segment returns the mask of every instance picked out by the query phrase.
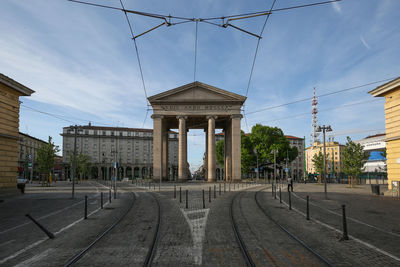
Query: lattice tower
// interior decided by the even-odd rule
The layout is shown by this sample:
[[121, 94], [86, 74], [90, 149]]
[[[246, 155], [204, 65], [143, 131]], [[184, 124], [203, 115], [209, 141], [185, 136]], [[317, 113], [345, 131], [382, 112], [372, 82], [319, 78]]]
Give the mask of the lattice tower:
[[314, 89], [312, 103], [312, 130], [310, 142], [312, 143], [309, 145], [313, 146], [315, 142], [316, 142], [320, 141], [318, 139], [319, 133], [317, 132], [318, 122], [317, 116], [318, 112], [317, 105], [318, 103], [315, 91], [315, 86]]

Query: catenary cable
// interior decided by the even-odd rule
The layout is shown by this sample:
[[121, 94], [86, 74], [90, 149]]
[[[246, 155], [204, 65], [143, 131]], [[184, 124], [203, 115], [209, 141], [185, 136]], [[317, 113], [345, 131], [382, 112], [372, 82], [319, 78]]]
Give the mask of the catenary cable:
[[[375, 84], [391, 80], [398, 78], [399, 77], [392, 77], [390, 78], [389, 78], [364, 84], [343, 89], [336, 91], [335, 91], [315, 96], [318, 98], [336, 94], [344, 92], [353, 90]], [[278, 105], [267, 107], [261, 109], [248, 112], [247, 111], [247, 115], [256, 113], [281, 107], [288, 105], [294, 104], [306, 101], [311, 100], [314, 98], [312, 97], [308, 97], [306, 98], [297, 100]]]

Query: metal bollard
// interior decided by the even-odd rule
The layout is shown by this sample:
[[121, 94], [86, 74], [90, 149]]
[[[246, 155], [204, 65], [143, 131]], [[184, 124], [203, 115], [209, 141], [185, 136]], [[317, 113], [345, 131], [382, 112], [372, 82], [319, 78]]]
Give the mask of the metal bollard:
[[103, 209], [103, 192], [101, 192], [101, 209]]
[[203, 188], [202, 193], [202, 197], [203, 205], [203, 209], [205, 209], [205, 193]]
[[85, 206], [84, 215], [84, 219], [87, 219], [87, 202], [88, 198], [86, 194], [85, 196]]
[[288, 194], [289, 198], [289, 210], [293, 209], [292, 208], [291, 201], [291, 193], [289, 190], [288, 192], [289, 196]]
[[349, 240], [347, 229], [346, 215], [345, 210], [345, 205], [342, 205], [342, 213], [343, 229], [343, 235], [341, 239], [342, 240]]
[[309, 220], [310, 220], [309, 209], [309, 197], [307, 194], [306, 199], [306, 204], [307, 202], [306, 211], [306, 219]]
[[219, 184], [219, 195], [221, 195], [221, 184]]
[[188, 209], [188, 190], [186, 190], [186, 209]]
[[280, 203], [282, 203], [282, 197], [281, 193], [281, 189], [279, 186], [279, 195]]
[[180, 203], [182, 203], [181, 189], [181, 186], [180, 189]]
[[109, 203], [111, 203], [111, 188], [109, 191]]
[[176, 199], [176, 185], [174, 185], [174, 199]]
[[209, 187], [209, 203], [211, 203], [211, 187]]
[[216, 185], [214, 185], [214, 200], [216, 197]]
[[[271, 189], [271, 193], [273, 197], [274, 195], [274, 185], [272, 184]], [[247, 185], [247, 184], [246, 183], [246, 185]]]

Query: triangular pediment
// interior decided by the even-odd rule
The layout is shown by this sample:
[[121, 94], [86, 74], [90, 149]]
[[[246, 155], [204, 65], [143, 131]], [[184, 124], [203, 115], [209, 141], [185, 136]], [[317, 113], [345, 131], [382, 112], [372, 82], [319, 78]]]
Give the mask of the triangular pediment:
[[149, 97], [148, 99], [151, 104], [174, 103], [185, 103], [208, 102], [219, 102], [224, 103], [233, 102], [243, 104], [246, 99], [246, 97], [224, 90], [210, 85], [199, 82], [194, 82], [177, 88], [169, 90], [153, 96]]

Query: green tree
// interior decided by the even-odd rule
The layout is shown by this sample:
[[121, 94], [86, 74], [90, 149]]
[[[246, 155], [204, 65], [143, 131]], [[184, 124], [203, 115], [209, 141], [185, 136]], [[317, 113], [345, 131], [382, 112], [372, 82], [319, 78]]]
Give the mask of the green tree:
[[320, 149], [319, 152], [314, 154], [313, 158], [312, 159], [313, 164], [316, 171], [319, 175], [318, 176], [318, 182], [321, 183], [321, 177], [324, 170], [323, 167], [323, 154]]
[[358, 179], [359, 176], [362, 172], [367, 158], [363, 150], [363, 146], [361, 144], [357, 144], [352, 141], [350, 137], [347, 137], [347, 142], [343, 152], [343, 172], [347, 174], [349, 177], [349, 185], [350, 183], [352, 188], [354, 183], [354, 178]]
[[[54, 166], [54, 160], [56, 153], [60, 151], [58, 146], [55, 145], [52, 141], [52, 137], [49, 136], [48, 143], [42, 145], [38, 148], [36, 161], [38, 164], [38, 171], [45, 176], [45, 180], [48, 184], [49, 178], [49, 176]], [[42, 183], [44, 182], [42, 179]]]
[[247, 135], [242, 131], [241, 132], [241, 165], [242, 173], [247, 174], [250, 172], [250, 171], [255, 165], [256, 158], [253, 151], [253, 145], [249, 136]]
[[[82, 153], [79, 153], [76, 158], [76, 171], [79, 178], [81, 179], [89, 175], [91, 165], [90, 160], [90, 156], [87, 155]], [[72, 152], [70, 155], [70, 163], [71, 169], [73, 168], [74, 156], [74, 155]]]
[[298, 151], [296, 147], [290, 147], [289, 140], [285, 136], [282, 130], [278, 127], [274, 127], [264, 126], [260, 124], [256, 124], [256, 125], [252, 127], [252, 132], [248, 135], [254, 148], [256, 148], [258, 156], [260, 162], [274, 162], [274, 156], [272, 152], [274, 150], [278, 150], [278, 153], [276, 155], [276, 163], [279, 164], [283, 162], [288, 158], [289, 162], [288, 163], [292, 162], [298, 156]]
[[216, 147], [216, 160], [219, 165], [223, 167], [224, 167], [224, 140], [221, 140], [217, 142]]

